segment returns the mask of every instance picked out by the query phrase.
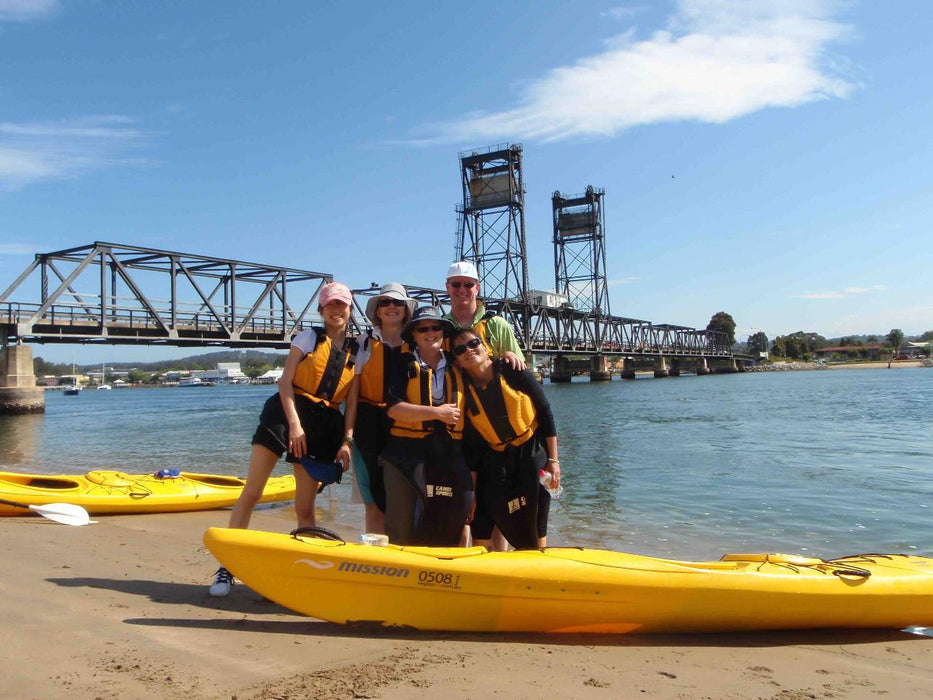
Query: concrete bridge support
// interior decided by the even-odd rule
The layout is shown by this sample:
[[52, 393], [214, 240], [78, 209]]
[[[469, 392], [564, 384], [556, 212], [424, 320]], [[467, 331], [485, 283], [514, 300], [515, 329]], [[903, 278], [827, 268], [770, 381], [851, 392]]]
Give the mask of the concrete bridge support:
[[716, 367], [714, 371], [719, 374], [725, 374], [736, 373], [740, 371], [739, 367], [735, 359], [730, 359], [724, 364]]
[[591, 381], [611, 381], [611, 372], [608, 366], [608, 358], [604, 355], [595, 355], [590, 358], [590, 371], [589, 376]]
[[698, 376], [707, 375], [711, 374], [711, 370], [708, 363], [706, 358], [704, 357], [699, 359], [696, 373]]
[[623, 379], [636, 379], [636, 373], [634, 367], [634, 362], [632, 358], [624, 358], [623, 361], [620, 376]]
[[550, 378], [551, 383], [566, 383], [571, 381], [572, 375], [572, 371], [570, 361], [567, 357], [558, 355], [553, 360]]
[[669, 376], [674, 377], [679, 377], [681, 373], [681, 364], [679, 359], [671, 359], [669, 367]]
[[23, 414], [43, 413], [45, 409], [44, 400], [44, 390], [37, 386], [33, 367], [32, 348], [22, 345], [0, 347], [0, 414], [12, 415]]
[[654, 378], [662, 378], [670, 376], [670, 372], [667, 363], [666, 358], [660, 357], [658, 359], [656, 367], [654, 371]]

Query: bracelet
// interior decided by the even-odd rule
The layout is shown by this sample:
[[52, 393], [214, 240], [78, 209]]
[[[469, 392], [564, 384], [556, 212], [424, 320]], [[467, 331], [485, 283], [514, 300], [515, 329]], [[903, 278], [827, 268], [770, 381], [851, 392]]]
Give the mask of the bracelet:
[[352, 445], [354, 444], [354, 440], [352, 436], [345, 436], [343, 440], [343, 443], [348, 445]]
[[549, 463], [560, 464], [560, 462], [558, 459], [548, 458], [546, 461]]

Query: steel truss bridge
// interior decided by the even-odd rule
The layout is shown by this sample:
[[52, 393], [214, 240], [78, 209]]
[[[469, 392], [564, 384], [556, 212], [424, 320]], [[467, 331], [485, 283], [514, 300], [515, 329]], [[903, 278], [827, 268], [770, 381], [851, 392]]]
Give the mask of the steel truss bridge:
[[[105, 242], [40, 254], [0, 296], [0, 343], [94, 343], [246, 348], [287, 349], [295, 332], [323, 322], [317, 313], [317, 298], [321, 287], [333, 279], [331, 274]], [[640, 359], [675, 358], [734, 359], [723, 334], [566, 308], [554, 308], [513, 300], [491, 299], [486, 305], [512, 323], [520, 343], [527, 352], [548, 355], [604, 355]], [[378, 284], [354, 291], [355, 308], [350, 332], [361, 333], [368, 325], [364, 312], [367, 299], [380, 290]], [[409, 294], [421, 303], [449, 308], [449, 299], [445, 291], [408, 285]]]

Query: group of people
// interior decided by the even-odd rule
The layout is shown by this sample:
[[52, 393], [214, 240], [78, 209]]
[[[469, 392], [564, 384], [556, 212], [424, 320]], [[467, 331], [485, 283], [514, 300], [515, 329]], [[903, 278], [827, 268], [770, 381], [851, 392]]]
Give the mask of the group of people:
[[[558, 488], [561, 475], [555, 422], [540, 384], [528, 369], [509, 322], [484, 309], [476, 266], [464, 260], [450, 265], [446, 281], [451, 311], [418, 305], [399, 283], [385, 284], [365, 307], [373, 328], [357, 339], [346, 335], [353, 302], [350, 290], [340, 282], [327, 283], [320, 291], [318, 309], [325, 326], [300, 332], [293, 340], [277, 393], [266, 401], [255, 432], [246, 484], [230, 516], [230, 528], [246, 528], [274, 466], [283, 455], [294, 465], [296, 481], [295, 509], [299, 528], [315, 525], [315, 494], [334, 478], [333, 464], [346, 471], [352, 466], [365, 506], [365, 531], [384, 534], [397, 545], [458, 546], [469, 540], [492, 549], [545, 547], [550, 496], [539, 480], [542, 473], [549, 474], [549, 488]], [[209, 591], [214, 596], [227, 596], [234, 581], [230, 572], [220, 566]]]

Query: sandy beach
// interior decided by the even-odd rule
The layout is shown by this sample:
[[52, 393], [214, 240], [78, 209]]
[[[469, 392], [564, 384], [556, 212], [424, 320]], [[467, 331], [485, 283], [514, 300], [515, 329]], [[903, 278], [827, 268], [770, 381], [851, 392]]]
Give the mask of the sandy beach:
[[[0, 671], [1, 698], [186, 698], [190, 699], [487, 697], [532, 698], [550, 697], [753, 698], [927, 698], [933, 685], [933, 638], [896, 631], [837, 631], [675, 636], [582, 636], [492, 635], [357, 630], [298, 616], [238, 584], [227, 599], [211, 599], [206, 590], [216, 564], [200, 540], [206, 527], [226, 524], [227, 511], [186, 514], [103, 516], [87, 527], [67, 527], [40, 517], [0, 519], [5, 554], [0, 569], [3, 584]], [[254, 515], [255, 528], [285, 532], [292, 528], [293, 514], [288, 506], [263, 509]], [[358, 534], [345, 527], [335, 526], [348, 538]]]

